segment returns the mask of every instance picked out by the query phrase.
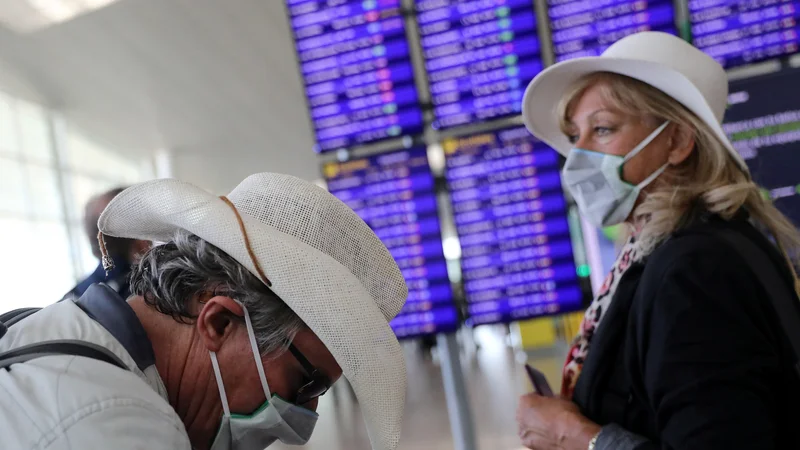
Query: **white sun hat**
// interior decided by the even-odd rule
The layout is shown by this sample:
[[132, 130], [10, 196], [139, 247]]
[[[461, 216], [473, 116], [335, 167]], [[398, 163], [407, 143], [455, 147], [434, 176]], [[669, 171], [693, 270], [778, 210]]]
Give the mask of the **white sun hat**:
[[[363, 220], [340, 200], [318, 186], [291, 176], [271, 173], [260, 173], [247, 177], [227, 197], [239, 212], [254, 255], [276, 294], [310, 327], [336, 359], [353, 388], [362, 409], [373, 450], [393, 450], [398, 444], [406, 393], [406, 368], [402, 349], [388, 323], [402, 309], [409, 291], [400, 269], [385, 246]], [[258, 270], [250, 256], [235, 211], [224, 200], [188, 183], [170, 179], [142, 183], [126, 189], [109, 204], [99, 219], [99, 230], [106, 235], [164, 242], [170, 241], [177, 230], [185, 230], [220, 248], [258, 277]]]
[[704, 121], [724, 144], [731, 156], [744, 171], [748, 172], [747, 166], [724, 132], [721, 125], [728, 99], [728, 81], [726, 73], [722, 66], [709, 56], [678, 37], [662, 32], [640, 32], [626, 37], [611, 45], [601, 56], [577, 58], [559, 63], [549, 67], [537, 75], [527, 87], [523, 100], [523, 116], [526, 126], [530, 132], [565, 156], [573, 146], [561, 131], [555, 108], [572, 85], [584, 76], [597, 72], [611, 72], [634, 78], [655, 87], [676, 100]]

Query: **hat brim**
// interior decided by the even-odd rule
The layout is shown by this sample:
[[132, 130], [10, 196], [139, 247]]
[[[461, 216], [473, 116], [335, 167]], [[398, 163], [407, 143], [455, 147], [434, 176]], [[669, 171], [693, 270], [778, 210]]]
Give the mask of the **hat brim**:
[[526, 89], [523, 99], [523, 117], [526, 126], [531, 133], [566, 157], [572, 146], [567, 137], [562, 133], [556, 111], [556, 107], [568, 90], [583, 77], [596, 72], [608, 72], [628, 76], [653, 86], [676, 100], [695, 114], [709, 126], [726, 148], [731, 156], [744, 171], [749, 172], [746, 163], [735, 149], [725, 133], [720, 122], [721, 118], [717, 118], [702, 94], [692, 82], [681, 73], [664, 65], [648, 61], [608, 57], [600, 57], [579, 58], [561, 62], [549, 67], [536, 76]]
[[[240, 213], [256, 256], [272, 284], [271, 290], [283, 300], [323, 342], [339, 364], [358, 398], [374, 448], [391, 449], [396, 447], [401, 425], [406, 386], [406, 367], [402, 349], [385, 316], [362, 283], [347, 268], [325, 253], [244, 213]], [[230, 206], [217, 197], [193, 185], [176, 180], [166, 179], [147, 182], [127, 189], [117, 196], [101, 215], [98, 224], [100, 231], [111, 236], [166, 242], [170, 241], [178, 230], [186, 230], [221, 249], [257, 276], [257, 271], [247, 252], [236, 217]]]

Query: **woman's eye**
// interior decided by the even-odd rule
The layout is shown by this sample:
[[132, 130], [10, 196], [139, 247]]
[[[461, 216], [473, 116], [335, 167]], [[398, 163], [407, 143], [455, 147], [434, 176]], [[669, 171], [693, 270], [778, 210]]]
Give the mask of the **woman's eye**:
[[605, 136], [611, 133], [613, 129], [606, 127], [595, 127], [594, 130], [595, 134], [599, 135], [600, 136]]
[[570, 143], [573, 144], [574, 144], [578, 141], [579, 137], [576, 135], [567, 135], [567, 137]]

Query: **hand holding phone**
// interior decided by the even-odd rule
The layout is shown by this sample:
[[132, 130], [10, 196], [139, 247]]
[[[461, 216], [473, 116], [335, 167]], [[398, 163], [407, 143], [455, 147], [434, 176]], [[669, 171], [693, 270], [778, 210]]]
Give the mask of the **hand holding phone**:
[[542, 372], [538, 370], [527, 364], [525, 366], [529, 378], [536, 392], [540, 395], [547, 397], [553, 397], [554, 394], [546, 378]]

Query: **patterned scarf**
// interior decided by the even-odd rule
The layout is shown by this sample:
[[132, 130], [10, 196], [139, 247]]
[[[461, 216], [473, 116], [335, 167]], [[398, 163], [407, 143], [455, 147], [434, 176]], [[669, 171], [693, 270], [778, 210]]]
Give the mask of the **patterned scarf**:
[[570, 399], [573, 395], [575, 386], [580, 375], [591, 345], [592, 339], [612, 301], [622, 275], [636, 262], [645, 255], [637, 244], [636, 235], [630, 237], [621, 250], [617, 259], [594, 300], [586, 311], [577, 336], [571, 346], [563, 369], [562, 390], [562, 397]]

